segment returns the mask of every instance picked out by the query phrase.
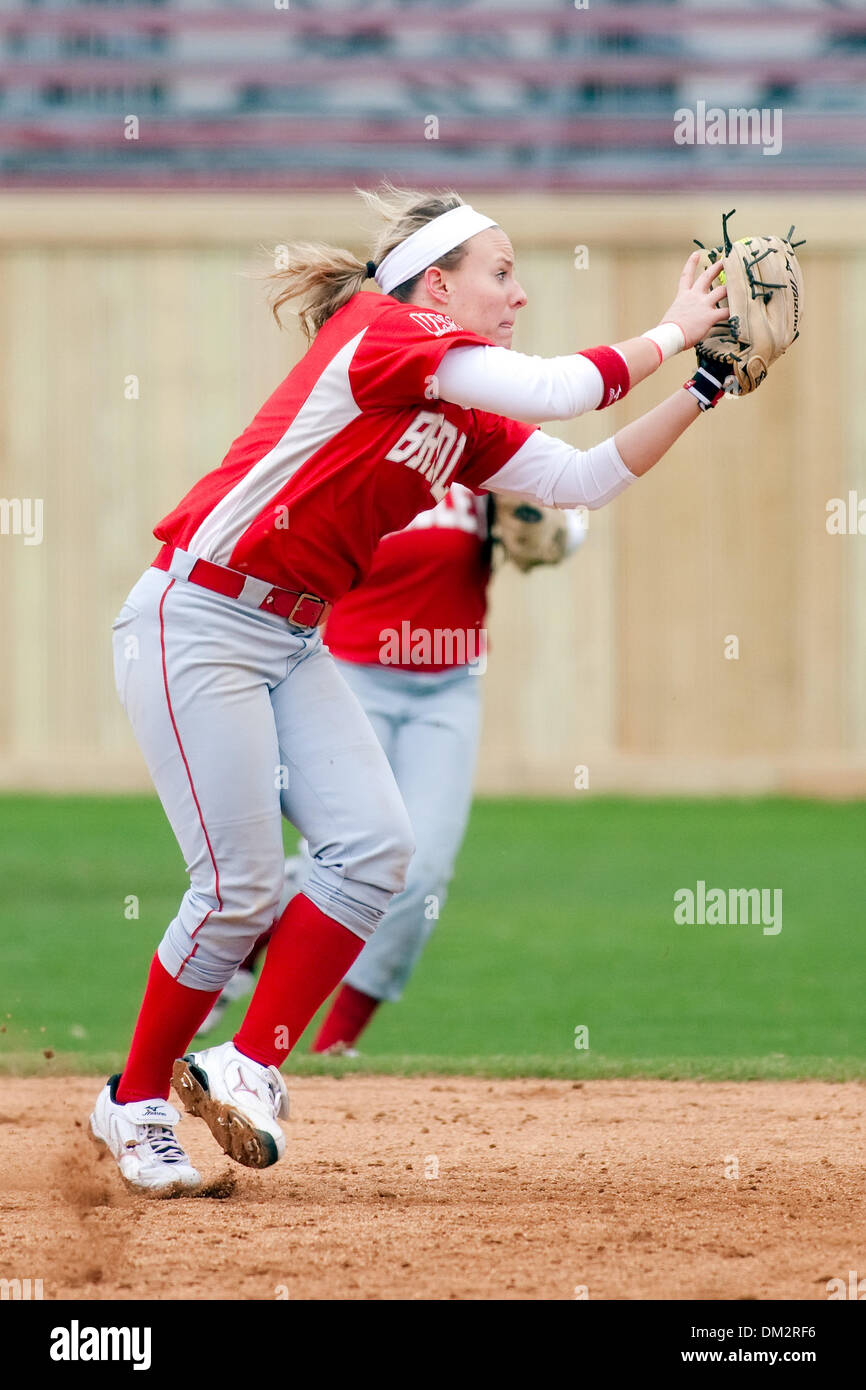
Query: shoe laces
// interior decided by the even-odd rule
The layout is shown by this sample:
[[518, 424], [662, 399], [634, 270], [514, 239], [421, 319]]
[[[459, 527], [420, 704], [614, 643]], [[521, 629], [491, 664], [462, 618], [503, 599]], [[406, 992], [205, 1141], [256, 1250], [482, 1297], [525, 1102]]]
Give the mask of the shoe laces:
[[177, 1140], [172, 1127], [154, 1124], [139, 1127], [142, 1132], [141, 1137], [129, 1143], [126, 1147], [136, 1147], [140, 1145], [149, 1145], [151, 1149], [162, 1161], [170, 1163], [186, 1162], [187, 1156]]
[[268, 1085], [273, 1107], [275, 1118], [288, 1118], [288, 1103], [282, 1078], [276, 1068], [272, 1066], [269, 1070]]

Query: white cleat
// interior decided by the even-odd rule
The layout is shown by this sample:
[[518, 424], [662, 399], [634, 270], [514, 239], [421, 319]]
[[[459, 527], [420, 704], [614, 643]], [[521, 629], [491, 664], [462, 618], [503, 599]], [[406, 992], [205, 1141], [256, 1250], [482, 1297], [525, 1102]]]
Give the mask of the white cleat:
[[202, 1179], [175, 1138], [174, 1127], [180, 1120], [180, 1113], [163, 1098], [119, 1104], [115, 1098], [117, 1085], [120, 1079], [118, 1075], [112, 1077], [100, 1093], [90, 1118], [90, 1137], [98, 1145], [108, 1150], [117, 1161], [121, 1175], [128, 1187], [141, 1194], [164, 1197], [188, 1194], [202, 1187]]
[[224, 1152], [245, 1167], [264, 1168], [276, 1163], [285, 1151], [285, 1136], [278, 1120], [289, 1116], [289, 1099], [282, 1076], [276, 1066], [265, 1066], [246, 1057], [229, 1041], [219, 1046], [186, 1055], [174, 1064], [173, 1084], [188, 1113], [203, 1119]]
[[325, 1057], [330, 1057], [352, 1059], [358, 1059], [361, 1055], [360, 1051], [344, 1041], [338, 1040], [318, 1054], [313, 1054]]

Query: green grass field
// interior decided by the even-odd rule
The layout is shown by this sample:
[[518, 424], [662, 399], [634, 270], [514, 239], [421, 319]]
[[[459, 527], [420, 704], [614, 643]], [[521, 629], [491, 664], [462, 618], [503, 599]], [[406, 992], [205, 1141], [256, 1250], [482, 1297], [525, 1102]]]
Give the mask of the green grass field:
[[[381, 1008], [365, 1038], [360, 1062], [321, 1061], [305, 1056], [306, 1041], [293, 1054], [286, 1071], [429, 1071], [574, 1077], [636, 1075], [668, 1077], [865, 1076], [863, 918], [866, 805], [764, 800], [686, 801], [575, 798], [571, 801], [489, 800], [476, 802], [447, 907], [402, 1003]], [[0, 797], [0, 873], [2, 916], [0, 1071], [41, 1073], [120, 1068], [151, 955], [186, 886], [182, 859], [156, 799]], [[674, 922], [674, 892], [703, 879], [709, 887], [782, 889], [782, 931], [765, 935], [761, 925], [687, 925]], [[575, 1028], [588, 1029], [588, 1048], [575, 1048]], [[226, 1036], [243, 1010], [237, 1004], [227, 1016]], [[126, 917], [132, 894], [138, 901], [139, 917]]]

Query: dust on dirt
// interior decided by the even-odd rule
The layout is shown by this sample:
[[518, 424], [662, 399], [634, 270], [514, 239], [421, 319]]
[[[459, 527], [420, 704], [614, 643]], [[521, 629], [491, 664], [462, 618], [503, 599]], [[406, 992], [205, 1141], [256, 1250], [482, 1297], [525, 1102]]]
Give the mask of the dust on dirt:
[[207, 1182], [203, 1194], [167, 1201], [139, 1198], [124, 1187], [111, 1157], [99, 1158], [85, 1131], [101, 1079], [0, 1079], [0, 1108], [12, 1121], [0, 1126], [0, 1277], [42, 1279], [46, 1299], [826, 1299], [828, 1281], [862, 1265], [862, 1215], [866, 1193], [864, 1084], [804, 1082], [544, 1081], [347, 1076], [288, 1079], [292, 1100], [286, 1158], [262, 1173], [230, 1164], [201, 1122], [185, 1117], [177, 1134]]

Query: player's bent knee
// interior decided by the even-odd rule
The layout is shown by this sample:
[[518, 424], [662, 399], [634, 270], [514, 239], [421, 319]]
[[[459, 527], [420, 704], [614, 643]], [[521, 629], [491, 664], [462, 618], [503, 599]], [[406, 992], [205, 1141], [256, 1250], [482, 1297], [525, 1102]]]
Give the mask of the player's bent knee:
[[414, 835], [409, 820], [406, 816], [402, 823], [395, 825], [387, 836], [383, 838], [379, 852], [379, 872], [383, 880], [381, 885], [394, 893], [401, 892], [405, 886], [410, 866], [416, 847]]
[[315, 861], [322, 862], [339, 863], [345, 880], [365, 885], [390, 895], [402, 891], [415, 849], [415, 839], [409, 818], [402, 803], [394, 798], [376, 806], [358, 832], [341, 845], [330, 847], [326, 857], [315, 855]]
[[225, 924], [236, 926], [239, 936], [251, 936], [253, 940], [272, 925], [278, 913], [283, 883], [283, 861], [281, 860], [272, 873], [267, 875], [258, 875], [254, 882], [227, 889], [222, 896], [222, 905], [218, 915]]
[[339, 841], [333, 841], [315, 848], [312, 854], [312, 869], [304, 884], [303, 892], [318, 907], [364, 939], [372, 935], [394, 896], [402, 891], [415, 846], [414, 836], [403, 803], [392, 798], [374, 806], [356, 832]]
[[236, 938], [241, 944], [248, 939], [252, 943], [273, 924], [278, 912], [283, 883], [283, 857], [274, 854], [242, 872], [232, 864], [225, 865], [219, 879], [218, 893], [206, 896], [192, 889], [186, 894], [180, 915], [181, 923], [192, 936], [199, 940], [203, 931], [206, 938], [215, 935]]

